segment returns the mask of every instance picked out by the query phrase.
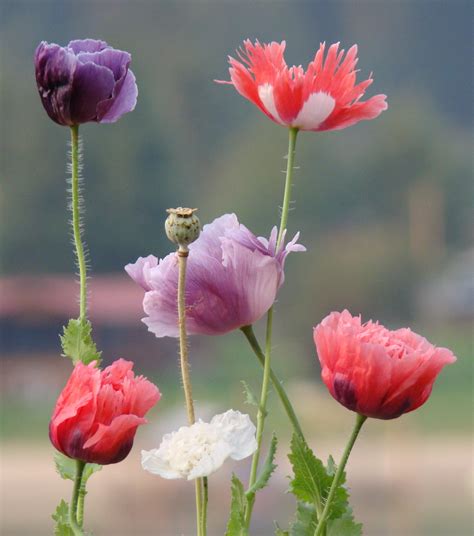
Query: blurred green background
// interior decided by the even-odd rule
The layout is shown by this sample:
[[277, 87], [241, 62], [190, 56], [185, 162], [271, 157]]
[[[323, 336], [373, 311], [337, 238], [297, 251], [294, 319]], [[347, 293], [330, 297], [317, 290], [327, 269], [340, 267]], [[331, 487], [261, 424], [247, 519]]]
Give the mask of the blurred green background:
[[[367, 536], [466, 536], [472, 533], [472, 321], [474, 313], [472, 198], [472, 7], [469, 1], [168, 1], [39, 1], [3, 0], [1, 7], [1, 137], [0, 318], [2, 363], [2, 402], [1, 533], [7, 535], [41, 535], [53, 532], [49, 513], [71, 489], [55, 475], [47, 435], [48, 416], [71, 368], [59, 355], [57, 333], [68, 317], [76, 315], [74, 268], [67, 214], [66, 173], [68, 131], [48, 120], [36, 92], [32, 57], [40, 40], [64, 44], [75, 38], [94, 37], [131, 52], [140, 93], [136, 110], [113, 125], [83, 125], [86, 233], [93, 276], [91, 282], [91, 316], [106, 363], [120, 356], [131, 359], [157, 383], [165, 396], [150, 416], [151, 425], [138, 432], [136, 447], [125, 463], [105, 469], [91, 481], [86, 524], [98, 535], [162, 535], [193, 534], [193, 487], [185, 482], [165, 482], [140, 471], [139, 448], [157, 445], [162, 434], [185, 422], [174, 340], [156, 340], [141, 323], [141, 293], [123, 274], [123, 265], [151, 252], [162, 257], [171, 250], [163, 231], [166, 207], [197, 206], [203, 224], [226, 212], [234, 212], [254, 233], [267, 236], [279, 219], [288, 131], [274, 124], [230, 87], [216, 85], [212, 79], [227, 79], [227, 57], [246, 39], [287, 40], [287, 63], [307, 65], [321, 42], [359, 45], [359, 67], [364, 78], [373, 70], [375, 81], [368, 94], [387, 93], [390, 109], [377, 119], [339, 132], [300, 134], [289, 233], [299, 231], [308, 252], [290, 257], [277, 306], [274, 361], [299, 411], [312, 447], [324, 458], [330, 451], [339, 456], [353, 416], [335, 403], [320, 383], [311, 330], [329, 311], [345, 308], [393, 327], [410, 325], [435, 343], [453, 349], [459, 361], [441, 374], [430, 401], [419, 410], [393, 422], [369, 422], [348, 467], [356, 518], [364, 523]], [[194, 390], [199, 415], [206, 417], [233, 407], [252, 413], [253, 408], [243, 405], [242, 378], [258, 391], [261, 371], [239, 333], [217, 338], [196, 337], [191, 340]], [[253, 535], [273, 535], [273, 518], [285, 527], [295, 508], [291, 496], [284, 494], [290, 469], [285, 456], [290, 430], [274, 396], [268, 429], [281, 437], [277, 470], [270, 489], [258, 495]], [[249, 467], [229, 464], [211, 479], [211, 536], [224, 534], [231, 469], [246, 480]]]

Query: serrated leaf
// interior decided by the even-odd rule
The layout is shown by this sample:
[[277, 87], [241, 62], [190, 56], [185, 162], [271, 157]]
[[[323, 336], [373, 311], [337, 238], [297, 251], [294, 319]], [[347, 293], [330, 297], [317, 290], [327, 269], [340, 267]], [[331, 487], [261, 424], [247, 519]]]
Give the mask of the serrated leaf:
[[231, 509], [226, 531], [225, 536], [248, 536], [248, 532], [245, 525], [245, 512], [247, 505], [247, 500], [242, 482], [238, 478], [234, 473], [231, 482]]
[[[60, 476], [64, 479], [68, 479], [74, 481], [76, 473], [76, 461], [70, 458], [59, 452], [55, 452], [54, 458], [56, 469]], [[96, 472], [100, 471], [102, 468], [102, 466], [98, 464], [87, 463], [83, 471], [82, 482], [83, 487], [89, 478]]]
[[313, 536], [317, 526], [317, 515], [314, 505], [302, 502], [298, 502], [297, 505], [296, 519], [290, 526], [290, 536]]
[[321, 506], [324, 498], [329, 490], [332, 478], [327, 473], [322, 461], [317, 458], [302, 438], [298, 434], [293, 434], [291, 445], [291, 451], [288, 457], [293, 467], [294, 477], [290, 483], [290, 491], [301, 501], [312, 504], [317, 504]]
[[245, 380], [241, 380], [241, 382], [243, 386], [245, 398], [244, 403], [258, 407], [259, 405], [258, 401], [255, 395], [248, 384]]
[[56, 523], [54, 530], [54, 536], [74, 536], [73, 530], [71, 528], [69, 524], [69, 508], [68, 504], [62, 499], [57, 507], [55, 513], [51, 515], [53, 519]]
[[273, 463], [276, 451], [278, 441], [275, 433], [273, 433], [268, 453], [262, 468], [261, 472], [253, 486], [247, 490], [246, 495], [248, 497], [251, 495], [255, 494], [258, 490], [262, 489], [267, 485], [269, 480], [277, 465]]
[[362, 524], [356, 522], [351, 518], [340, 518], [328, 521], [327, 527], [326, 536], [362, 536]]
[[70, 358], [74, 364], [81, 361], [85, 364], [95, 361], [100, 365], [101, 354], [98, 350], [92, 338], [92, 327], [90, 321], [83, 319], [71, 319], [63, 329], [63, 333], [60, 337], [63, 355]]

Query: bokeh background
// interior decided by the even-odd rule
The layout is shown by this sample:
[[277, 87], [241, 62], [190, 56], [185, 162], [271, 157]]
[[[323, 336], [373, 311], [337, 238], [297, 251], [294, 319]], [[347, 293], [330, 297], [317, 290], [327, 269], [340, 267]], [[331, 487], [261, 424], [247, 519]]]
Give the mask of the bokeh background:
[[[466, 536], [472, 533], [472, 321], [474, 312], [472, 198], [472, 8], [469, 1], [150, 1], [3, 0], [1, 7], [1, 247], [0, 308], [2, 388], [1, 421], [1, 533], [6, 536], [52, 534], [51, 513], [62, 496], [68, 499], [71, 487], [55, 474], [46, 428], [54, 402], [72, 367], [60, 354], [57, 333], [69, 317], [77, 315], [76, 289], [66, 206], [66, 154], [69, 132], [48, 120], [36, 92], [32, 59], [35, 47], [41, 39], [64, 44], [73, 38], [96, 37], [131, 52], [140, 92], [137, 109], [114, 125], [83, 126], [86, 228], [92, 270], [90, 313], [96, 339], [107, 362], [123, 355], [158, 383], [165, 396], [150, 416], [151, 424], [138, 432], [135, 449], [123, 464], [108, 467], [90, 480], [86, 525], [100, 536], [193, 534], [193, 487], [186, 482], [166, 482], [141, 471], [139, 448], [157, 445], [162, 435], [185, 422], [174, 340], [156, 340], [141, 322], [141, 293], [124, 274], [122, 266], [147, 253], [163, 256], [171, 250], [162, 230], [167, 206], [197, 206], [202, 223], [233, 210], [257, 234], [267, 235], [279, 217], [287, 134], [229, 88], [212, 81], [227, 78], [226, 58], [248, 37], [263, 41], [287, 39], [287, 62], [306, 65], [322, 41], [359, 45], [361, 76], [374, 72], [375, 81], [368, 94], [387, 93], [390, 107], [380, 118], [339, 132], [300, 134], [289, 232], [299, 231], [309, 252], [289, 258], [286, 282], [279, 295], [274, 342], [274, 363], [298, 410], [311, 445], [323, 459], [331, 452], [339, 459], [353, 416], [335, 403], [322, 386], [312, 340], [312, 327], [330, 311], [345, 308], [393, 327], [410, 325], [436, 343], [454, 349], [459, 362], [443, 371], [427, 405], [393, 422], [369, 421], [349, 463], [349, 481], [356, 518], [364, 523], [366, 536]], [[204, 418], [232, 407], [252, 413], [254, 408], [243, 404], [241, 379], [258, 391], [261, 372], [241, 333], [221, 337], [191, 339], [191, 359], [197, 413]], [[290, 469], [286, 456], [290, 431], [276, 397], [272, 395], [268, 431], [275, 430], [280, 438], [277, 469], [271, 487], [258, 495], [253, 535], [273, 535], [273, 520], [286, 527], [294, 510], [294, 499], [286, 493]], [[223, 535], [229, 501], [229, 480], [232, 469], [246, 480], [249, 464], [227, 465], [210, 480], [210, 536]]]

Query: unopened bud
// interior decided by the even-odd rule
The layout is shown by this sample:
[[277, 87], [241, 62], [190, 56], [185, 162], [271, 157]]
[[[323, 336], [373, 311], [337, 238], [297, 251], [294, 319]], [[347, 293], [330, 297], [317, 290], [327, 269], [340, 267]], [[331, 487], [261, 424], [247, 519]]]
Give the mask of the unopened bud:
[[174, 208], [167, 209], [169, 215], [165, 222], [165, 228], [167, 236], [171, 242], [179, 245], [182, 249], [187, 251], [187, 246], [198, 238], [200, 233], [200, 222], [197, 216], [194, 214], [198, 209], [194, 209], [178, 207], [179, 208], [173, 209]]

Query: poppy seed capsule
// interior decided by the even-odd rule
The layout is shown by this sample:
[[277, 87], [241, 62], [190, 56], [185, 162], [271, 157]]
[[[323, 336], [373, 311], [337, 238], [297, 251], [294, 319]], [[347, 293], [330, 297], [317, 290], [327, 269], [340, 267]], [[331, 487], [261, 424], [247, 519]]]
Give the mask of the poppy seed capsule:
[[200, 234], [200, 222], [197, 216], [194, 214], [198, 209], [193, 209], [179, 207], [175, 209], [167, 209], [169, 215], [165, 222], [165, 228], [168, 239], [185, 250], [187, 250], [187, 246], [198, 238]]

